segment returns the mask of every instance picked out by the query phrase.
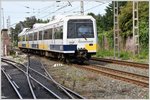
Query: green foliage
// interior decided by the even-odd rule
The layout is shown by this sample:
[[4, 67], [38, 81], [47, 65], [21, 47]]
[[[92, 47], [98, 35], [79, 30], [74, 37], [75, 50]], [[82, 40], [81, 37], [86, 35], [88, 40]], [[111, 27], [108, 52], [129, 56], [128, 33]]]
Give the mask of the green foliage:
[[148, 59], [149, 57], [149, 53], [148, 48], [144, 49], [141, 50], [139, 55], [137, 55], [137, 58], [142, 59]]
[[98, 34], [98, 42], [101, 48], [103, 45], [102, 46], [103, 41], [103, 34]]
[[[140, 52], [141, 53], [135, 56], [134, 57], [133, 53], [125, 51], [120, 51], [120, 55], [119, 58], [123, 60], [131, 60], [137, 62], [144, 63], [148, 63], [148, 59], [149, 55], [147, 54], [149, 54], [148, 50], [143, 50]], [[96, 53], [96, 57], [108, 58], [106, 57], [111, 58], [114, 56], [114, 52], [113, 49], [109, 49], [111, 50], [100, 50]]]
[[114, 53], [113, 50], [100, 50], [96, 53], [96, 57], [112, 57]]
[[121, 51], [120, 53], [120, 57], [119, 58], [123, 59], [121, 60], [126, 60], [130, 58], [132, 55], [131, 53], [125, 51]]
[[[140, 46], [145, 48], [146, 47], [147, 49], [148, 45], [149, 36], [148, 32], [149, 34], [148, 26], [149, 22], [148, 24], [148, 13], [149, 7], [148, 2], [144, 1], [145, 2], [139, 2], [139, 8], [138, 6], [139, 10], [138, 9], [139, 13], [139, 26], [140, 42]], [[127, 2], [127, 4], [121, 8], [120, 12], [121, 12], [119, 16], [119, 26], [121, 30], [121, 32], [120, 33], [124, 40], [129, 36], [132, 36], [133, 32], [132, 33], [133, 29], [132, 30], [133, 26], [133, 23], [132, 12], [133, 14], [132, 9], [132, 2]]]
[[[120, 58], [125, 60], [127, 59], [131, 59], [133, 60], [142, 62], [143, 59], [148, 59], [148, 57], [149, 51], [148, 53], [149, 47], [148, 49], [149, 41], [149, 5], [148, 1], [140, 1], [139, 4], [139, 11], [139, 32], [140, 50], [140, 54], [139, 54], [135, 56], [131, 53], [130, 52], [122, 51], [120, 53]], [[103, 57], [109, 57], [113, 56], [113, 45], [114, 41], [113, 36], [113, 7], [111, 2], [106, 9], [105, 8], [106, 14], [102, 16], [103, 15], [93, 15], [97, 22], [98, 38], [99, 42], [101, 47], [104, 47], [103, 38], [105, 35], [105, 39], [106, 37], [109, 44], [109, 49], [111, 50], [104, 50], [100, 48], [100, 51], [98, 51], [96, 56]], [[126, 40], [127, 37], [132, 36], [133, 32], [133, 19], [132, 17], [133, 13], [132, 9], [133, 10], [132, 6], [133, 2], [130, 1], [126, 2], [119, 1], [120, 10], [119, 11], [119, 22], [120, 34], [122, 38], [123, 42], [123, 46], [125, 44]]]
[[108, 31], [112, 29], [113, 25], [113, 4], [111, 2], [106, 9], [105, 8], [106, 13], [103, 17], [105, 18], [103, 18], [104, 30], [107, 31]]
[[140, 17], [139, 21], [139, 25], [140, 31], [139, 29], [140, 37], [140, 46], [146, 50], [148, 50], [149, 38], [149, 22], [148, 24], [149, 20], [149, 14], [148, 16], [149, 10], [149, 5], [148, 1], [144, 1], [146, 2], [140, 2], [139, 7], [139, 19]]
[[109, 44], [109, 48], [113, 48], [114, 44], [113, 34], [113, 30], [112, 29], [109, 31], [107, 31], [105, 36], [107, 37], [107, 40]]
[[132, 2], [128, 2], [126, 5], [121, 8], [120, 12], [121, 12], [119, 16], [119, 27], [121, 31], [120, 34], [123, 38], [125, 38], [130, 35], [132, 35], [132, 24], [133, 26], [132, 21]]
[[148, 22], [143, 22], [145, 21], [139, 23], [141, 24], [139, 25], [140, 29], [139, 31], [140, 33], [140, 38], [139, 36], [140, 42], [140, 46], [146, 49], [148, 49], [149, 41], [149, 35]]
[[[110, 50], [101, 50], [97, 52], [96, 57], [113, 57], [114, 55], [114, 50], [112, 49]], [[119, 58], [123, 59], [121, 60], [126, 60], [130, 58], [132, 56], [134, 56], [129, 52], [121, 51], [120, 54]]]
[[15, 55], [15, 51], [14, 50], [10, 50], [10, 55], [13, 56]]
[[91, 12], [86, 15], [89, 15], [96, 19], [97, 16], [93, 13]]

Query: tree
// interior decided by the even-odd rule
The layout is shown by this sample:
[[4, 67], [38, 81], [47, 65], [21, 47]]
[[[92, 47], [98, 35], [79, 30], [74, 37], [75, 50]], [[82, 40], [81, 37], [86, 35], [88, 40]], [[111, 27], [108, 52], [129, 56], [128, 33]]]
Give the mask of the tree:
[[[139, 31], [140, 41], [140, 45], [145, 48], [146, 47], [148, 47], [149, 34], [147, 33], [149, 33], [148, 30], [148, 17], [149, 19], [148, 13], [149, 7], [148, 2], [144, 1], [145, 2], [139, 2], [139, 8], [138, 6], [139, 10], [138, 8], [139, 14]], [[133, 16], [132, 11], [132, 2], [127, 2], [127, 4], [121, 8], [120, 12], [121, 12], [119, 16], [119, 23], [121, 24], [119, 24], [121, 31], [121, 33], [120, 33], [124, 40], [127, 38], [125, 37], [132, 36], [133, 32], [133, 21], [132, 14]]]

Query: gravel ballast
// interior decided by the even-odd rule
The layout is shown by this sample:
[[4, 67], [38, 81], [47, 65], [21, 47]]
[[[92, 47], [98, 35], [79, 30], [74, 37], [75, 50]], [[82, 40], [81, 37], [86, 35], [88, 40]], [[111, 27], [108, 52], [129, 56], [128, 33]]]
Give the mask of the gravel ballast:
[[103, 62], [94, 61], [90, 61], [90, 63], [95, 65], [98, 66], [102, 66], [108, 68], [119, 70], [128, 72], [141, 75], [145, 76], [149, 76], [149, 70], [147, 69], [143, 69], [129, 66], [124, 65], [114, 64]]
[[[32, 56], [34, 57], [31, 58], [38, 60], [36, 61], [40, 60], [45, 66], [48, 71], [56, 81], [65, 86], [77, 92], [81, 95], [88, 99], [148, 99], [149, 97], [149, 89], [147, 88], [145, 88], [132, 84], [122, 81], [107, 77], [100, 74], [96, 73], [86, 70], [79, 68], [77, 68], [71, 65], [65, 65], [58, 61], [54, 61], [47, 58], [37, 57]], [[134, 73], [143, 75], [148, 76], [148, 71], [142, 69], [124, 66], [123, 68], [122, 65], [110, 64], [102, 64], [106, 67], [112, 68], [125, 71], [132, 72]], [[21, 57], [25, 60], [27, 58]]]
[[101, 75], [100, 74], [85, 70], [81, 69], [82, 68], [77, 68], [71, 65], [64, 65], [60, 63], [55, 61], [51, 61], [47, 59], [43, 59], [42, 57], [41, 61], [48, 66], [46, 67], [49, 72], [54, 78], [57, 82], [66, 86], [82, 95], [86, 98], [91, 99], [148, 99], [149, 97], [149, 89], [134, 85], [129, 83], [114, 79]]

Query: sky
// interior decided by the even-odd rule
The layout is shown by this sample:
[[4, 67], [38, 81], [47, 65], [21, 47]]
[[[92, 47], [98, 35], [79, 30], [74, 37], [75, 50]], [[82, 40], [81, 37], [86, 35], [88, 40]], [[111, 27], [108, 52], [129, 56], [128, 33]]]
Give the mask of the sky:
[[[65, 1], [58, 2], [54, 1], [45, 1], [41, 0], [35, 1], [27, 1], [21, 0], [23, 1], [2, 1], [1, 4], [1, 10], [3, 7], [3, 12], [2, 10], [1, 13], [1, 20], [3, 23], [3, 13], [4, 11], [4, 19], [5, 29], [7, 26], [7, 20], [9, 15], [10, 17], [10, 23], [11, 27], [14, 27], [16, 22], [17, 24], [19, 21], [23, 21], [27, 18], [26, 17], [36, 16], [36, 18], [43, 19], [51, 19], [53, 15], [57, 17], [61, 15], [61, 16], [72, 15], [79, 15], [80, 13], [80, 1], [69, 1], [71, 2]], [[89, 1], [85, 2], [84, 0], [84, 14], [86, 14], [90, 12], [97, 14], [99, 14], [104, 15], [105, 13], [106, 5], [107, 7], [110, 2], [111, 4], [111, 1], [102, 1], [104, 2], [96, 1]]]

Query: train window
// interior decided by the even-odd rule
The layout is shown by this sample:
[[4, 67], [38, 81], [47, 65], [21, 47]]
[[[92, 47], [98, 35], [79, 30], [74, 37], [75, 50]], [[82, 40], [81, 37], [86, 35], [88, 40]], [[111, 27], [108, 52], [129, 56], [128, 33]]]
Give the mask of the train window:
[[33, 34], [31, 32], [29, 35], [29, 41], [32, 41]]
[[31, 34], [29, 34], [29, 41], [31, 41]]
[[28, 34], [29, 36], [29, 42], [30, 40], [30, 34]]
[[26, 37], [26, 41], [29, 41], [29, 35], [27, 33]]
[[93, 38], [94, 36], [93, 25], [92, 20], [88, 19], [90, 20], [87, 19], [83, 19], [85, 20], [69, 20], [68, 23], [68, 27], [67, 38]]
[[22, 41], [24, 41], [23, 35], [22, 37]]
[[39, 32], [37, 32], [37, 40], [39, 40]]
[[93, 28], [92, 24], [85, 24], [79, 23], [79, 25], [78, 23], [76, 27], [77, 37], [80, 38], [93, 38], [94, 37], [93, 30], [92, 26]]
[[48, 33], [46, 29], [44, 32], [44, 39], [48, 39]]
[[42, 31], [39, 31], [39, 40], [42, 40]]
[[63, 39], [63, 26], [59, 27], [58, 27], [54, 29], [54, 30], [55, 34], [54, 32], [55, 39]]
[[37, 40], [37, 32], [35, 32], [34, 35], [34, 40]]
[[25, 35], [21, 36], [23, 37], [23, 41], [25, 41]]
[[47, 32], [48, 30], [48, 39], [52, 39], [52, 29], [48, 29]]
[[75, 29], [75, 24], [73, 24], [69, 23], [68, 26], [68, 31], [67, 38], [76, 38]]

